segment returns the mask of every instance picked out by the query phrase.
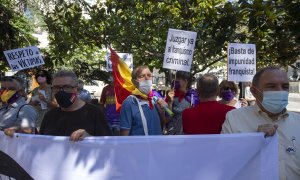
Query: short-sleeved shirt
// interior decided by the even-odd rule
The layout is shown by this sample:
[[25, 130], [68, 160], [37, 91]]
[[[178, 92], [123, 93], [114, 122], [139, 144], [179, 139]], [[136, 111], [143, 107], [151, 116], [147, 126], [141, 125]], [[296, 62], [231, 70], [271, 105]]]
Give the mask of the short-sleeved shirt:
[[[277, 132], [279, 140], [279, 164], [280, 180], [293, 180], [300, 179], [300, 115], [292, 112], [287, 112], [281, 115], [276, 119], [272, 119], [256, 105], [246, 107], [230, 111], [226, 116], [226, 120], [222, 127], [222, 133], [240, 133], [257, 132], [258, 125], [269, 124], [278, 124]], [[286, 151], [288, 147], [292, 147], [295, 146], [296, 152], [294, 153], [289, 153]]]
[[174, 100], [172, 106], [172, 112], [175, 114], [167, 124], [166, 123], [165, 134], [171, 135], [170, 134], [174, 135], [178, 135], [183, 134], [182, 123], [182, 114], [183, 110], [184, 110], [190, 107], [190, 102], [188, 102], [184, 97], [180, 102], [178, 97], [174, 97]]
[[58, 107], [51, 110], [46, 113], [42, 122], [40, 130], [40, 134], [48, 135], [61, 136], [69, 136], [75, 131], [79, 129], [83, 129], [87, 131], [90, 135], [97, 136], [108, 136], [112, 134], [105, 119], [105, 117], [101, 110], [92, 104], [86, 103], [85, 105], [77, 110], [73, 111], [64, 111]]
[[226, 113], [231, 110], [236, 108], [226, 105], [218, 103], [220, 102], [215, 101], [201, 102], [200, 100], [200, 102], [197, 106], [193, 108], [185, 109], [182, 114], [183, 128], [184, 135], [185, 134], [219, 134], [221, 131], [223, 122], [225, 121]]
[[[130, 135], [145, 135], [143, 125], [139, 108], [137, 101], [131, 96], [129, 96], [122, 104], [122, 106], [120, 116], [120, 128], [130, 130], [129, 136]], [[148, 134], [151, 135], [161, 135], [162, 133], [160, 118], [158, 112], [154, 106], [151, 110], [148, 104], [143, 104], [141, 105], [147, 122]], [[140, 103], [141, 102], [145, 100], [139, 99]]]
[[3, 105], [0, 109], [0, 130], [3, 130], [7, 128], [15, 126], [20, 127], [35, 127], [38, 115], [35, 109], [31, 105], [27, 105], [27, 104], [24, 98], [20, 98], [20, 99], [13, 103], [8, 105]]
[[91, 100], [91, 96], [89, 91], [85, 89], [81, 89], [83, 90], [79, 91], [78, 96], [80, 99], [86, 102], [90, 102]]
[[116, 103], [114, 87], [113, 85], [108, 85], [103, 88], [101, 96], [100, 101], [101, 104], [105, 104], [105, 114], [109, 124], [111, 127], [115, 127], [119, 128], [120, 124], [119, 119], [119, 112], [117, 112], [116, 107]]

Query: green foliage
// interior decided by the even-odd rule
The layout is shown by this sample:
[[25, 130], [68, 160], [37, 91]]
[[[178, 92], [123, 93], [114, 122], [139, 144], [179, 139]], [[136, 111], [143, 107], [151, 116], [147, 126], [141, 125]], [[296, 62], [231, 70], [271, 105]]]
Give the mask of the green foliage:
[[29, 21], [24, 15], [24, 6], [21, 1], [9, 0], [2, 0], [0, 4], [0, 32], [1, 36], [0, 37], [0, 67], [1, 71], [8, 69], [8, 65], [3, 53], [2, 52], [6, 50], [28, 46], [32, 44], [37, 44], [36, 40], [31, 34], [33, 29]]
[[[147, 65], [151, 68], [157, 68], [163, 71], [162, 65], [168, 29], [172, 28], [198, 32], [192, 68], [193, 74], [222, 65], [226, 63], [226, 50], [228, 42], [254, 43], [257, 47], [257, 58], [259, 67], [274, 64], [286, 66], [295, 62], [300, 55], [300, 2], [293, 0], [264, 0], [242, 0], [233, 3], [226, 0], [194, 0], [188, 1], [178, 0], [150, 1], [140, 0], [122, 1], [116, 0], [98, 1], [92, 5], [83, 0], [70, 1], [54, 0], [28, 0], [27, 5], [34, 12], [40, 11], [41, 15], [37, 24], [48, 30], [50, 43], [48, 49], [42, 50], [46, 55], [46, 66], [53, 69], [66, 68], [72, 68], [84, 79], [96, 79], [101, 80], [106, 78], [106, 73], [100, 69], [105, 68], [104, 48], [112, 47], [119, 52], [133, 53], [134, 65]], [[9, 8], [5, 11], [16, 13]], [[20, 16], [19, 23], [24, 22]], [[7, 20], [5, 25], [10, 25]], [[9, 38], [10, 42], [15, 39]], [[45, 24], [41, 23], [42, 18]]]
[[291, 0], [283, 1], [275, 0], [277, 1], [270, 0], [264, 1], [258, 0], [254, 0], [251, 4], [247, 1], [242, 1], [240, 8], [246, 12], [248, 17], [248, 33], [246, 41], [256, 44], [257, 50], [258, 67], [277, 64], [279, 65], [286, 66], [292, 64], [299, 58], [300, 52], [300, 17], [300, 2], [295, 1]]

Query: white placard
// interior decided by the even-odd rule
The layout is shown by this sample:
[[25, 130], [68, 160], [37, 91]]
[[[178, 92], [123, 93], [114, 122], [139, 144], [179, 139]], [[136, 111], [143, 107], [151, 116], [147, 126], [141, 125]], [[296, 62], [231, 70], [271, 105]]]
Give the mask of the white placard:
[[[133, 70], [133, 55], [129, 53], [117, 53], [120, 58], [126, 63], [129, 68], [129, 69]], [[107, 66], [107, 71], [111, 72], [112, 70], [112, 63], [110, 59], [110, 52], [108, 51], [106, 56]]]
[[233, 43], [229, 43], [228, 45], [228, 49], [227, 53], [228, 57], [228, 81], [247, 82], [248, 82], [252, 81], [254, 74], [255, 76], [256, 70], [256, 48], [255, 44], [249, 44]]
[[163, 66], [163, 68], [190, 72], [192, 61], [197, 34], [196, 32], [186, 31], [174, 29], [169, 29], [168, 34], [165, 52]]
[[17, 71], [34, 67], [39, 66], [45, 64], [43, 59], [37, 46], [31, 46], [29, 47], [21, 48], [10, 50], [4, 51], [4, 54], [10, 67], [12, 71]]

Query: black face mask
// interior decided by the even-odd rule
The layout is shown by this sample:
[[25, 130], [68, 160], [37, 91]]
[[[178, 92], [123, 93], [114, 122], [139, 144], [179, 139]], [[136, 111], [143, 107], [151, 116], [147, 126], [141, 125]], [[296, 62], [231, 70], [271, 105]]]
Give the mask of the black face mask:
[[56, 93], [55, 96], [56, 99], [58, 104], [59, 104], [59, 106], [63, 108], [67, 108], [71, 106], [75, 101], [77, 96], [76, 93], [68, 93], [64, 91], [60, 91]]

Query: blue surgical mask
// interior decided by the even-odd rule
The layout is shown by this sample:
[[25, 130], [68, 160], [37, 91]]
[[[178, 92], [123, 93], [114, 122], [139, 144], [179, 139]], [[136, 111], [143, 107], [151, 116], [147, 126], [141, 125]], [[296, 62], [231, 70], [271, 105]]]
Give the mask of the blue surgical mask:
[[263, 94], [263, 98], [262, 105], [265, 109], [271, 113], [276, 114], [280, 113], [281, 112], [285, 109], [288, 104], [288, 97], [289, 93], [286, 91], [264, 91]]

